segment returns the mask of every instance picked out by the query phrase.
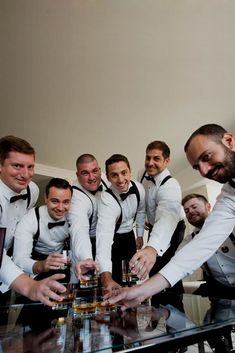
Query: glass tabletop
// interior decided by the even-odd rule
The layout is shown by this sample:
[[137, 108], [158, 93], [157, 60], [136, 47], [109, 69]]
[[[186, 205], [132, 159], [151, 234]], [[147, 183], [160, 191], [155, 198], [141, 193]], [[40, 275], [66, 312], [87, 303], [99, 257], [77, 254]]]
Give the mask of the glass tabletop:
[[7, 302], [0, 301], [0, 351], [8, 353], [13, 352], [63, 352], [69, 353], [82, 352], [115, 352], [141, 349], [156, 346], [161, 342], [208, 330], [233, 324], [235, 320], [235, 300], [223, 299], [216, 299], [185, 294], [181, 296], [171, 293], [163, 293], [152, 303], [148, 300], [134, 308], [121, 312], [118, 306], [105, 307], [99, 297], [99, 292], [95, 289], [89, 291], [77, 289], [74, 301], [63, 308], [52, 309], [39, 303], [34, 303], [12, 292]]

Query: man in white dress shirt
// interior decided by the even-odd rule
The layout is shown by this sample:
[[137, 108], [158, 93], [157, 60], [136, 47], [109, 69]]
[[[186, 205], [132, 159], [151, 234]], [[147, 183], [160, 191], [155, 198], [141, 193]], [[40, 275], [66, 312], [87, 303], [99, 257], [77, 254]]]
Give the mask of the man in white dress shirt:
[[[229, 236], [217, 250], [202, 266], [206, 283], [202, 284], [194, 293], [206, 296], [225, 296], [223, 297], [234, 295], [235, 283], [235, 274], [234, 270], [235, 258], [235, 237], [232, 232]], [[182, 203], [188, 222], [195, 227], [192, 233], [188, 234], [180, 245], [177, 251], [194, 238], [198, 234], [210, 212], [211, 206], [210, 204], [204, 195], [196, 194], [187, 194], [182, 200]]]
[[34, 174], [35, 156], [35, 152], [32, 146], [26, 141], [20, 138], [12, 136], [7, 136], [0, 139], [0, 220], [0, 224], [8, 229], [6, 232], [5, 247], [6, 251], [11, 252], [16, 225], [25, 213], [34, 206], [38, 198], [39, 192], [38, 186], [31, 180]]
[[1, 301], [3, 298], [3, 293], [10, 287], [33, 300], [39, 300], [48, 305], [52, 305], [48, 298], [59, 299], [58, 295], [54, 291], [62, 291], [66, 289], [54, 280], [59, 279], [65, 276], [59, 274], [44, 281], [36, 282], [23, 273], [12, 261], [6, 254], [6, 250], [10, 251], [13, 243], [14, 234], [17, 224], [21, 218], [29, 209], [33, 207], [37, 200], [39, 192], [38, 187], [31, 181], [34, 174], [35, 156], [35, 152], [32, 146], [26, 141], [20, 138], [13, 136], [5, 136], [0, 139], [0, 227], [7, 227], [5, 246], [2, 263], [0, 270], [0, 283]]
[[235, 221], [235, 142], [232, 133], [227, 132], [223, 127], [216, 124], [206, 124], [197, 129], [189, 138], [185, 145], [185, 151], [189, 162], [194, 169], [199, 171], [202, 176], [219, 182], [225, 184], [210, 214], [207, 218], [201, 230], [194, 239], [182, 248], [160, 272], [139, 286], [136, 286], [129, 289], [123, 289], [120, 294], [109, 300], [112, 302], [122, 301], [124, 308], [135, 305], [140, 301], [173, 285], [186, 276], [190, 274], [208, 260], [227, 238], [234, 229]]
[[[39, 190], [36, 184], [31, 180], [34, 174], [35, 156], [34, 148], [26, 141], [20, 138], [13, 136], [5, 136], [0, 139], [0, 219], [0, 226], [7, 228], [4, 247], [9, 256], [12, 256], [14, 235], [17, 224], [24, 214], [28, 212], [29, 209], [33, 207], [37, 200], [39, 194]], [[0, 286], [0, 292], [3, 293], [9, 289], [6, 285], [2, 284]]]
[[[99, 265], [101, 274], [101, 284], [108, 289], [112, 289], [122, 284], [122, 260], [125, 259], [129, 260], [136, 251], [136, 240], [137, 242], [137, 248], [141, 248], [143, 244], [143, 240], [145, 216], [145, 195], [143, 186], [137, 182], [131, 181], [131, 171], [128, 159], [124, 155], [116, 154], [110, 157], [106, 162], [106, 174], [108, 179], [111, 184], [111, 188], [101, 193], [101, 195], [98, 206], [97, 241], [97, 253], [96, 260]], [[136, 229], [137, 237], [135, 240], [134, 228], [136, 223]]]
[[[61, 253], [67, 244], [69, 245], [69, 225], [66, 218], [70, 205], [73, 191], [72, 187], [67, 180], [59, 178], [52, 178], [45, 187], [45, 205], [31, 209], [21, 220], [18, 224], [15, 235], [13, 261], [24, 271], [31, 275], [38, 275], [36, 279], [42, 279], [61, 270], [67, 264], [68, 258]], [[66, 274], [65, 282], [69, 282], [69, 268], [62, 273]]]
[[[70, 209], [68, 215], [70, 225], [71, 239], [71, 247], [73, 250], [73, 262], [76, 263], [81, 260], [95, 259], [96, 247], [96, 235], [97, 213], [97, 199], [99, 198], [101, 191], [107, 188], [107, 179], [102, 175], [101, 170], [95, 157], [90, 154], [83, 154], [78, 157], [76, 162], [77, 176], [77, 180], [73, 185], [73, 194]], [[77, 268], [76, 276], [79, 272], [79, 269]], [[91, 267], [93, 266], [90, 260]]]
[[[141, 174], [141, 181], [145, 189], [145, 193], [147, 220], [147, 226], [149, 230], [149, 238], [146, 247], [137, 252], [131, 261], [132, 265], [136, 264], [137, 274], [141, 273], [143, 278], [149, 274], [151, 276], [158, 272], [171, 258], [174, 254], [178, 246], [183, 239], [185, 230], [184, 213], [181, 203], [182, 195], [180, 186], [177, 180], [171, 176], [168, 167], [170, 160], [170, 148], [164, 141], [154, 141], [149, 143], [146, 149], [145, 172]], [[173, 290], [181, 293], [184, 290], [179, 282]], [[143, 268], [147, 270], [143, 274]]]

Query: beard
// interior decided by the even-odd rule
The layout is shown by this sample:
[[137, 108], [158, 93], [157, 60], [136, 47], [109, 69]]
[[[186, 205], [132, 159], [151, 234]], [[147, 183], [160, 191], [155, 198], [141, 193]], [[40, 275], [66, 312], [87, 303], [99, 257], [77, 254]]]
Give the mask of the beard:
[[217, 181], [218, 182], [223, 184], [229, 181], [230, 179], [235, 178], [235, 152], [225, 147], [224, 148], [224, 158], [223, 162], [217, 163], [215, 164], [214, 168], [209, 171], [206, 176], [206, 178]]

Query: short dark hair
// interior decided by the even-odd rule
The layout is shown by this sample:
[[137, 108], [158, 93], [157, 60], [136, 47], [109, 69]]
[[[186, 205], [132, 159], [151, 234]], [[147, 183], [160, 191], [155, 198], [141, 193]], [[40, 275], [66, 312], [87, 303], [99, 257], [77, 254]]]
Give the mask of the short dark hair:
[[61, 178], [54, 178], [50, 179], [45, 188], [45, 193], [48, 198], [50, 188], [54, 187], [60, 189], [69, 189], [71, 192], [71, 197], [73, 193], [72, 185], [71, 187], [70, 183], [66, 180]]
[[228, 132], [221, 126], [213, 123], [211, 124], [207, 124], [202, 126], [193, 132], [186, 142], [184, 147], [184, 151], [186, 152], [193, 138], [198, 135], [211, 136], [211, 137], [215, 142], [220, 143], [225, 133]]
[[106, 174], [108, 174], [108, 167], [113, 164], [118, 162], [122, 162], [122, 161], [126, 163], [129, 169], [131, 169], [130, 166], [130, 164], [128, 160], [124, 155], [118, 154], [113, 154], [112, 156], [108, 158], [105, 162], [105, 166]]
[[94, 156], [94, 155], [87, 153], [85, 154], [83, 154], [78, 157], [76, 161], [76, 167], [78, 170], [78, 165], [81, 163], [87, 163], [95, 161], [93, 160], [97, 161], [95, 157]]
[[151, 150], [156, 149], [162, 151], [163, 156], [165, 159], [170, 157], [170, 149], [168, 145], [165, 142], [156, 140], [148, 144], [146, 148], [146, 154], [148, 150]]
[[182, 202], [183, 207], [185, 203], [191, 199], [196, 198], [202, 200], [206, 205], [209, 202], [205, 196], [200, 194], [194, 193], [190, 193], [192, 194], [189, 194], [183, 197]]
[[35, 158], [35, 152], [34, 148], [30, 145], [30, 143], [23, 139], [10, 135], [7, 136], [3, 137], [0, 140], [0, 163], [3, 164], [6, 158], [8, 158], [10, 152], [17, 152], [30, 155], [34, 155]]

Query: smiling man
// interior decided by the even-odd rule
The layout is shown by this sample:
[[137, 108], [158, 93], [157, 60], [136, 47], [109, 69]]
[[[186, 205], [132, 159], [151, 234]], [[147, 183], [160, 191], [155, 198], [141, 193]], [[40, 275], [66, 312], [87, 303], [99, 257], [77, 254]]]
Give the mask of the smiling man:
[[[189, 138], [185, 145], [185, 151], [189, 162], [194, 169], [199, 171], [202, 176], [219, 182], [224, 183], [221, 193], [218, 197], [212, 211], [205, 221], [203, 227], [196, 237], [180, 250], [160, 272], [139, 286], [121, 290], [119, 294], [110, 300], [110, 302], [116, 302], [121, 301], [124, 308], [135, 305], [143, 299], [170, 287], [186, 276], [189, 275], [209, 259], [234, 230], [235, 222], [235, 144], [233, 135], [225, 130], [222, 126], [215, 124], [206, 124], [197, 129]], [[233, 266], [231, 277], [235, 278], [235, 271]]]
[[[95, 259], [96, 249], [96, 235], [97, 213], [97, 201], [100, 196], [101, 191], [106, 189], [108, 182], [105, 176], [102, 172], [95, 157], [91, 154], [81, 154], [76, 161], [76, 170], [77, 180], [73, 185], [73, 195], [70, 209], [68, 214], [68, 218], [71, 226], [70, 230], [71, 236], [71, 246], [73, 250], [73, 263], [77, 263], [82, 260], [90, 260], [90, 264], [92, 266], [97, 267], [91, 260]], [[75, 283], [77, 277], [79, 277], [80, 273], [77, 267], [75, 273], [72, 279]]]
[[39, 191], [38, 186], [31, 180], [34, 174], [35, 158], [35, 152], [32, 146], [26, 141], [20, 138], [13, 136], [7, 136], [0, 139], [0, 218], [0, 223], [7, 228], [5, 243], [5, 248], [11, 256], [12, 251], [13, 239], [17, 223], [28, 210], [32, 208], [38, 199]]
[[[62, 253], [64, 246], [69, 240], [69, 225], [66, 218], [70, 205], [72, 196], [72, 187], [65, 179], [57, 178], [52, 178], [45, 187], [45, 205], [31, 210], [25, 215], [19, 223], [15, 232], [14, 253], [13, 258], [15, 263], [24, 271], [32, 275], [43, 274], [36, 277], [39, 279], [49, 276], [64, 267], [67, 262], [67, 258]], [[70, 277], [68, 272], [65, 281]]]
[[[105, 161], [106, 169], [106, 174], [111, 186], [109, 189], [102, 193], [98, 206], [97, 241], [97, 261], [100, 267], [102, 285], [108, 289], [112, 289], [122, 284], [122, 260], [126, 259], [128, 260], [133, 256], [136, 251], [136, 247], [141, 248], [143, 244], [143, 239], [145, 215], [145, 203], [144, 199], [145, 195], [143, 186], [139, 183], [131, 180], [131, 170], [129, 162], [125, 156], [119, 154], [115, 154]], [[136, 223], [136, 227], [137, 239], [135, 239], [134, 228]]]
[[[170, 148], [165, 142], [157, 140], [148, 144], [146, 150], [145, 167], [145, 171], [142, 176], [141, 181], [145, 189], [146, 196], [145, 199], [146, 204], [147, 224], [149, 231], [149, 238], [146, 247], [137, 252], [131, 260], [134, 270], [140, 278], [145, 278], [148, 274], [151, 276], [159, 271], [171, 258], [174, 254], [178, 246], [183, 239], [185, 227], [184, 219], [184, 214], [181, 203], [181, 197], [182, 197], [180, 185], [176, 179], [172, 177], [168, 169], [170, 161]], [[173, 290], [181, 292], [183, 289], [180, 283]]]

